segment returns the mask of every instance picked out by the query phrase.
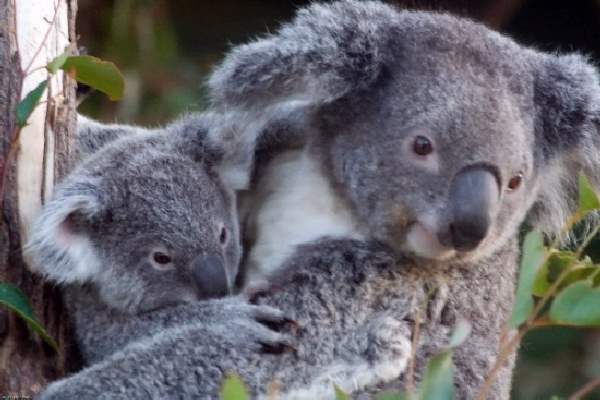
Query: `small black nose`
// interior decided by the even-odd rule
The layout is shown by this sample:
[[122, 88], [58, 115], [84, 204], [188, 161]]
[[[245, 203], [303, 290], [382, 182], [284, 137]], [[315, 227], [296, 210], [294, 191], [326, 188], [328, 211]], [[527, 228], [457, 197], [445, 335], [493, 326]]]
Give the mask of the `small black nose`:
[[499, 191], [498, 180], [493, 172], [488, 168], [478, 166], [464, 169], [455, 176], [451, 186], [449, 198], [449, 208], [451, 212], [449, 227], [450, 239], [454, 248], [459, 251], [470, 251], [474, 249], [481, 243], [488, 233], [491, 223], [499, 202]]
[[224, 264], [222, 257], [213, 255], [204, 255], [196, 257], [192, 264], [192, 274], [199, 291], [200, 296], [204, 298], [224, 297], [230, 293], [230, 287]]
[[487, 235], [489, 223], [480, 217], [479, 219], [475, 219], [458, 221], [453, 222], [450, 226], [450, 232], [453, 246], [456, 250], [463, 251], [469, 251], [475, 249]]

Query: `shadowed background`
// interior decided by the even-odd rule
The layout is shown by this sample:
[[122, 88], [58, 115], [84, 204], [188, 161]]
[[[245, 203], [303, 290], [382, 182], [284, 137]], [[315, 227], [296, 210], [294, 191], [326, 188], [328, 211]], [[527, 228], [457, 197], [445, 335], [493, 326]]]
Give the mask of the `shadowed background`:
[[[77, 27], [80, 36], [79, 41], [87, 53], [115, 62], [126, 78], [125, 98], [117, 103], [109, 102], [104, 95], [82, 91], [81, 112], [106, 122], [139, 123], [147, 125], [162, 124], [182, 112], [202, 110], [206, 104], [202, 83], [212, 67], [231, 46], [277, 28], [282, 21], [289, 20], [297, 7], [309, 3], [301, 0], [223, 0], [217, 1], [170, 0], [80, 0]], [[600, 0], [581, 0], [568, 2], [563, 0], [436, 0], [413, 1], [387, 1], [404, 7], [434, 10], [446, 10], [481, 21], [493, 28], [508, 34], [519, 42], [550, 51], [576, 51], [587, 54], [600, 65]], [[523, 339], [513, 387], [513, 399], [549, 399], [552, 394], [565, 397], [589, 380], [600, 375], [600, 331], [548, 327], [531, 333]], [[600, 256], [600, 243], [595, 243], [589, 253]], [[589, 399], [600, 399], [597, 393]]]

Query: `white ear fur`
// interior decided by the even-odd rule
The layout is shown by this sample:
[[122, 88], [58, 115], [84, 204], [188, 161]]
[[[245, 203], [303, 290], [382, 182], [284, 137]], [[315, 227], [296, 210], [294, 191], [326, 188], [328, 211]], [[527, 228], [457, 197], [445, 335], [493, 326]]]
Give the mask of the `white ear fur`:
[[74, 212], [78, 212], [85, 216], [91, 216], [101, 208], [98, 199], [90, 194], [65, 195], [59, 192], [56, 197], [44, 206], [41, 213], [33, 223], [31, 237], [25, 248], [26, 255], [31, 257], [34, 270], [42, 274], [48, 279], [60, 283], [83, 282], [89, 281], [99, 273], [101, 264], [89, 239], [84, 233], [72, 231], [68, 219]]

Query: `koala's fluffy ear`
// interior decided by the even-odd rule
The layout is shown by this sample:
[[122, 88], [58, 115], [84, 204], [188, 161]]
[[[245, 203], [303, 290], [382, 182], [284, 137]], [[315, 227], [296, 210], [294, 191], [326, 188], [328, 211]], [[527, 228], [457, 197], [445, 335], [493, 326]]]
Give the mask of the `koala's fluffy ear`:
[[86, 233], [93, 219], [98, 217], [102, 212], [103, 206], [93, 184], [66, 183], [56, 191], [54, 198], [45, 204], [40, 214], [33, 223], [29, 240], [25, 247], [26, 255], [31, 257], [33, 268], [50, 280], [60, 283], [83, 282], [90, 281], [99, 272], [101, 265], [93, 247]]
[[283, 102], [295, 102], [299, 104], [316, 105], [333, 101], [355, 90], [368, 87], [378, 79], [387, 56], [391, 31], [389, 27], [396, 13], [392, 8], [378, 2], [349, 0], [326, 4], [314, 4], [299, 11], [295, 19], [281, 28], [277, 33], [251, 43], [234, 48], [215, 71], [208, 82], [211, 98], [217, 109], [230, 110], [234, 108], [252, 110], [257, 114], [266, 112], [270, 105]]
[[534, 92], [534, 99], [536, 110], [535, 126], [537, 159], [541, 177], [540, 197], [533, 209], [531, 224], [549, 233], [558, 232], [566, 219], [574, 210], [577, 199], [577, 178], [580, 171], [585, 173], [598, 190], [600, 186], [600, 86], [598, 72], [585, 58], [579, 55], [556, 56], [544, 55], [536, 72]]
[[150, 131], [141, 127], [119, 124], [103, 124], [79, 114], [77, 116], [77, 126], [75, 139], [76, 143], [75, 147], [77, 159], [81, 159], [96, 152], [107, 144], [117, 139], [122, 137]]

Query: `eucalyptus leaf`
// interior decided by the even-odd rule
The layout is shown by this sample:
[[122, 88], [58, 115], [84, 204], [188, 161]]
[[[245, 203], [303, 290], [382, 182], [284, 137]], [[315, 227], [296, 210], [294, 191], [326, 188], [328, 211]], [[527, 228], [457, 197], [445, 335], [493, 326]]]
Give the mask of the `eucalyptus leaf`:
[[69, 56], [65, 61], [61, 68], [71, 75], [78, 81], [106, 94], [110, 100], [118, 100], [123, 96], [124, 84], [124, 79], [117, 67], [112, 62], [104, 61], [98, 58], [90, 56]]
[[600, 288], [594, 286], [591, 280], [577, 282], [565, 288], [557, 295], [550, 308], [549, 315], [550, 320], [559, 324], [578, 326], [596, 327], [600, 326]]
[[334, 387], [335, 399], [338, 400], [349, 400], [349, 397], [338, 385], [334, 384], [333, 387]]
[[27, 125], [27, 121], [35, 108], [38, 104], [47, 86], [47, 81], [43, 81], [35, 88], [26, 95], [24, 99], [19, 102], [16, 109], [16, 122], [19, 129]]
[[574, 253], [567, 251], [558, 251], [552, 253], [536, 274], [533, 286], [532, 291], [535, 296], [542, 297], [544, 296], [552, 284], [568, 269], [572, 269], [577, 268], [578, 265], [584, 265], [578, 261]]
[[515, 301], [509, 322], [510, 328], [515, 328], [527, 320], [528, 316], [533, 310], [533, 301], [532, 294], [536, 275], [544, 263], [546, 256], [546, 250], [543, 243], [543, 235], [539, 232], [534, 231], [528, 233], [525, 237], [522, 254], [519, 278]]
[[408, 394], [396, 392], [384, 392], [386, 393], [381, 393], [376, 395], [374, 398], [376, 400], [410, 400], [411, 398]]
[[222, 384], [220, 392], [220, 400], [246, 400], [249, 398], [244, 384], [238, 376], [234, 374], [229, 374], [225, 379]]
[[449, 342], [449, 347], [454, 348], [462, 344], [467, 338], [471, 332], [471, 324], [467, 321], [461, 318], [457, 323], [455, 327]]
[[600, 209], [600, 201], [597, 194], [593, 188], [587, 177], [581, 172], [578, 179], [579, 189], [579, 200], [577, 213], [583, 217], [588, 213], [595, 210]]
[[59, 55], [46, 65], [46, 68], [49, 74], [55, 74], [65, 63], [70, 53], [70, 47], [67, 47], [62, 54]]
[[419, 400], [454, 400], [454, 385], [453, 381], [454, 369], [452, 361], [452, 351], [446, 351], [430, 359], [428, 362], [424, 377], [420, 388], [419, 395]]
[[58, 352], [58, 346], [52, 337], [48, 334], [35, 317], [29, 301], [23, 292], [17, 287], [17, 286], [4, 282], [0, 284], [0, 303], [16, 314], [27, 323], [30, 329], [36, 333], [51, 347]]

